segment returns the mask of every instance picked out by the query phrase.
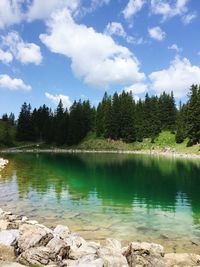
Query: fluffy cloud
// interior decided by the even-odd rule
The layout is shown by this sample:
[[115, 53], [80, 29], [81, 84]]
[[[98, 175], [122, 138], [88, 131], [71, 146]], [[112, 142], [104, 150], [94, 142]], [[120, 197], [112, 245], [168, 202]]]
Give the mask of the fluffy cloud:
[[164, 92], [162, 91], [170, 92], [173, 90], [174, 94], [177, 98], [181, 98], [187, 94], [188, 90], [192, 84], [200, 84], [200, 69], [198, 66], [192, 65], [190, 61], [186, 58], [181, 59], [177, 56], [171, 63], [168, 69], [164, 69], [159, 71], [153, 72], [149, 75], [150, 81], [151, 79], [151, 86], [158, 94]]
[[1, 74], [0, 77], [0, 88], [8, 89], [9, 90], [14, 91], [18, 90], [29, 91], [32, 89], [30, 85], [26, 85], [23, 81], [23, 80], [15, 78], [12, 79], [11, 77], [5, 74]]
[[131, 92], [135, 95], [136, 94], [141, 94], [147, 91], [148, 87], [147, 84], [141, 83], [136, 83], [132, 85], [124, 88], [125, 91], [127, 92]]
[[140, 44], [144, 43], [144, 42], [143, 38], [137, 38], [133, 36], [128, 35], [124, 29], [121, 23], [117, 22], [110, 22], [112, 23], [108, 23], [104, 32], [106, 32], [104, 33], [111, 36], [114, 35], [121, 37], [127, 41], [127, 43], [134, 44]]
[[168, 49], [173, 50], [174, 50], [178, 53], [180, 53], [182, 50], [182, 48], [178, 47], [177, 44], [172, 44], [172, 45], [168, 47]]
[[71, 103], [69, 96], [63, 95], [61, 94], [57, 95], [53, 95], [47, 92], [46, 91], [45, 95], [53, 104], [58, 105], [59, 101], [61, 100], [63, 104], [63, 106], [68, 108], [72, 105], [72, 101]]
[[27, 64], [32, 63], [38, 65], [41, 63], [42, 59], [41, 50], [40, 52], [40, 47], [33, 43], [25, 43], [22, 39], [17, 32], [10, 32], [8, 35], [2, 38], [3, 39], [2, 46], [7, 48], [12, 55], [18, 60], [24, 64]]
[[112, 84], [125, 84], [142, 81], [145, 77], [145, 75], [139, 71], [139, 63], [136, 57], [125, 47], [116, 44], [110, 36], [96, 32], [93, 28], [82, 25], [76, 24], [70, 14], [66, 9], [53, 15], [52, 18], [48, 23], [48, 33], [39, 35], [41, 40], [52, 52], [61, 54], [71, 59], [71, 66], [72, 70], [77, 77], [83, 78], [85, 83], [93, 86], [106, 87]]
[[12, 54], [10, 52], [6, 51], [3, 51], [0, 47], [0, 61], [4, 63], [4, 64], [8, 64], [8, 63], [12, 62], [13, 58]]
[[150, 37], [156, 40], [161, 41], [165, 38], [166, 34], [161, 28], [157, 26], [157, 27], [150, 28], [149, 27], [148, 32], [150, 36]]
[[177, 0], [173, 1], [174, 3], [175, 4], [171, 4], [170, 1], [155, 0], [151, 0], [151, 10], [153, 14], [156, 14], [161, 15], [163, 20], [165, 20], [173, 17], [178, 15], [181, 16], [185, 14], [188, 11], [187, 4], [189, 0]]
[[32, 4], [29, 7], [29, 9], [26, 16], [27, 16], [28, 21], [31, 21], [37, 19], [44, 19], [49, 18], [52, 13], [56, 11], [64, 8], [68, 8], [72, 13], [76, 11], [78, 8], [80, 4], [80, 0], [48, 0], [48, 4], [46, 1], [37, 0], [33, 0]]
[[124, 16], [125, 19], [129, 19], [142, 9], [143, 6], [146, 2], [146, 0], [129, 0], [128, 4], [127, 5], [123, 11], [122, 12]]
[[22, 20], [23, 16], [21, 9], [21, 7], [22, 1], [16, 0], [0, 0], [0, 29], [13, 24], [18, 23]]

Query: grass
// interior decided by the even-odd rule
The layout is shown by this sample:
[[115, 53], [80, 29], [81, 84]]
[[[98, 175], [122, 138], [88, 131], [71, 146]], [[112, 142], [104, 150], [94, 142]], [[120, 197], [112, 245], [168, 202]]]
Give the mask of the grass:
[[133, 150], [148, 150], [152, 149], [157, 150], [161, 150], [164, 148], [170, 148], [174, 149], [178, 152], [183, 153], [191, 153], [200, 154], [200, 145], [195, 145], [191, 147], [187, 147], [187, 144], [188, 140], [186, 139], [183, 143], [179, 144], [176, 143], [175, 138], [175, 133], [171, 133], [170, 131], [164, 131], [159, 134], [159, 136], [154, 140], [153, 144], [149, 138], [143, 140], [143, 142], [140, 142], [126, 143], [122, 141], [116, 141], [109, 139], [101, 138], [97, 138], [94, 132], [87, 135], [87, 137], [76, 147], [80, 149], [91, 150], [128, 150], [126, 151]]

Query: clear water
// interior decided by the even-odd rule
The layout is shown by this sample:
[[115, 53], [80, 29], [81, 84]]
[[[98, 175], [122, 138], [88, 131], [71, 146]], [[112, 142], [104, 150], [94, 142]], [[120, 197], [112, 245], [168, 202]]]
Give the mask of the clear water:
[[157, 242], [163, 244], [167, 251], [190, 251], [200, 253], [200, 161], [181, 160], [137, 155], [103, 154], [14, 154], [3, 156], [9, 159], [9, 165], [1, 172], [0, 183], [0, 207], [18, 214], [23, 214], [49, 226], [54, 226], [59, 223], [68, 225], [72, 230], [77, 232], [87, 239], [103, 241], [107, 236], [122, 240], [124, 244], [130, 241], [137, 240]]

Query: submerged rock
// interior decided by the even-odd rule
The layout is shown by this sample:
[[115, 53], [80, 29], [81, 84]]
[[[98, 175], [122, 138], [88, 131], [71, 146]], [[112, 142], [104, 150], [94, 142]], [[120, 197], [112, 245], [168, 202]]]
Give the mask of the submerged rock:
[[160, 245], [152, 243], [148, 243], [144, 242], [141, 243], [137, 242], [132, 242], [124, 253], [124, 255], [127, 259], [128, 263], [130, 267], [140, 266], [153, 267], [163, 267], [167, 266], [165, 262], [164, 261], [164, 248]]
[[166, 263], [168, 267], [179, 266], [185, 267], [192, 266], [200, 266], [200, 255], [185, 253], [168, 253], [167, 255], [166, 253], [164, 258]]

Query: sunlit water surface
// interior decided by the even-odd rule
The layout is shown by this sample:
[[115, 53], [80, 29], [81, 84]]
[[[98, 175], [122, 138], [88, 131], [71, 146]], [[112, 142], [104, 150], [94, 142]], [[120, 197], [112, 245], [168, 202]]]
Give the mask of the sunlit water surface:
[[200, 253], [200, 161], [194, 161], [162, 158], [136, 155], [104, 154], [15, 154], [3, 156], [9, 160], [9, 165], [1, 172], [0, 183], [0, 207], [18, 214], [23, 214], [49, 226], [54, 226], [58, 224], [65, 224], [88, 240], [103, 240], [108, 237], [112, 237], [122, 240], [124, 244], [132, 240], [137, 240], [157, 242], [163, 244], [167, 251], [190, 251]]

